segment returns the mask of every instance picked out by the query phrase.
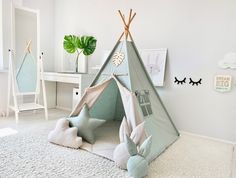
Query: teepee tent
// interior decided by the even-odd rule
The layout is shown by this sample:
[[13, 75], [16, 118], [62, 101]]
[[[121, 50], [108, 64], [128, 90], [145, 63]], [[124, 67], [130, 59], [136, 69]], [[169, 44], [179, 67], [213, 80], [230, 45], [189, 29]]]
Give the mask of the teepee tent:
[[[92, 83], [88, 89], [85, 92], [82, 98], [73, 110], [70, 116], [75, 116], [79, 114], [85, 103], [88, 106], [91, 117], [100, 119], [122, 121], [123, 118], [126, 118], [129, 130], [132, 131], [139, 125], [143, 123], [144, 129], [141, 142], [150, 135], [152, 135], [152, 144], [151, 151], [148, 157], [149, 161], [153, 160], [178, 138], [179, 134], [169, 115], [158, 94], [146, 70], [135, 45], [132, 37], [129, 31], [129, 27], [136, 14], [135, 12], [133, 15], [131, 9], [128, 22], [127, 24], [123, 15], [119, 12], [124, 24], [125, 29], [118, 41]], [[125, 132], [125, 129], [120, 129], [120, 132]], [[127, 133], [118, 133], [121, 135]]]

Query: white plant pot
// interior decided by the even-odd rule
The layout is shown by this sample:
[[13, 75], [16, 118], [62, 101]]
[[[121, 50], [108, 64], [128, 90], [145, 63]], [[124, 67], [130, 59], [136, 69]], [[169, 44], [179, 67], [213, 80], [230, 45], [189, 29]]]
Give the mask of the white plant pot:
[[[64, 51], [63, 61], [62, 62], [60, 71], [63, 72], [75, 72], [76, 70], [76, 61], [77, 53], [70, 54]], [[78, 72], [81, 73], [88, 73], [88, 57], [82, 54], [80, 54], [78, 61]]]
[[87, 56], [86, 56], [82, 54], [79, 56], [78, 65], [78, 72], [84, 73], [88, 73], [88, 60]]

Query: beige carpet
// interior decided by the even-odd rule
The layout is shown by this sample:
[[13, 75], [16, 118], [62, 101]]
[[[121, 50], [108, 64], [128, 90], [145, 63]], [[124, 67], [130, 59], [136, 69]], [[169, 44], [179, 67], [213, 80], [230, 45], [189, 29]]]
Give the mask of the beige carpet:
[[[17, 134], [0, 138], [0, 178], [35, 177], [43, 178], [48, 177], [66, 178], [73, 177], [100, 177], [104, 178], [111, 177], [128, 177], [127, 172], [121, 170], [115, 166], [114, 162], [83, 150], [78, 150], [66, 148], [51, 144], [47, 142], [47, 134], [53, 127], [56, 121], [49, 121], [47, 124], [37, 125], [37, 129], [29, 129], [25, 132], [21, 132]], [[148, 177], [155, 178], [225, 178], [229, 178], [231, 174], [233, 147], [232, 145], [217, 142], [192, 136], [184, 135], [167, 150], [150, 165]]]
[[227, 178], [231, 177], [232, 169], [232, 165], [233, 145], [223, 143], [205, 139], [193, 136], [187, 135], [182, 135], [180, 139], [176, 142], [160, 156], [150, 165], [149, 172], [149, 177], [156, 178]]

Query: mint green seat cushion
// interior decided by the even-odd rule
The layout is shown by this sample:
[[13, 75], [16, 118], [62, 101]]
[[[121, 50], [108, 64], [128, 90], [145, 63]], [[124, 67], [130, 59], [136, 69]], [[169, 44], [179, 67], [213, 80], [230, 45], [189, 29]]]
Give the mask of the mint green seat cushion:
[[77, 135], [81, 137], [88, 142], [92, 144], [96, 143], [95, 142], [94, 129], [98, 127], [104, 123], [105, 123], [105, 120], [104, 120], [93, 118], [90, 117], [88, 105], [87, 107], [86, 103], [78, 116], [74, 117], [67, 118], [71, 127], [76, 127], [78, 128], [78, 132]]

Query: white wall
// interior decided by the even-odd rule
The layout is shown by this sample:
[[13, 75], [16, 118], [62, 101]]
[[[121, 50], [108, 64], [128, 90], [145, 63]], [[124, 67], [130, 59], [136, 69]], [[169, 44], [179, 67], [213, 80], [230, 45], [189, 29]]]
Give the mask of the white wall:
[[12, 2], [13, 2], [14, 5], [22, 5], [22, 0], [2, 0], [2, 22], [3, 26], [2, 30], [3, 36], [3, 62], [2, 60], [4, 69], [5, 68], [8, 68], [8, 48], [9, 50], [12, 46], [11, 43], [12, 39], [11, 32], [12, 31], [11, 27], [12, 23], [11, 25]]
[[6, 104], [7, 100], [7, 74], [8, 76], [7, 72], [1, 72], [0, 70], [0, 94], [1, 92], [0, 97], [0, 112], [2, 111], [6, 111], [7, 107], [6, 109], [7, 102]]
[[[3, 45], [2, 40], [3, 42], [2, 29], [2, 13], [0, 13], [0, 69], [4, 68], [3, 67]], [[2, 1], [0, 1], [0, 12], [2, 12]]]
[[2, 27], [3, 33], [3, 63], [5, 68], [8, 67], [8, 49], [12, 48], [11, 47], [11, 19], [10, 21], [11, 15], [11, 1], [7, 0], [2, 0], [2, 19], [3, 29]]
[[[236, 99], [236, 90], [233, 86], [232, 92], [223, 94], [213, 91], [213, 78], [215, 74], [231, 74], [236, 80], [236, 72], [228, 70], [220, 70], [217, 66], [217, 62], [223, 58], [224, 54], [232, 51], [236, 51], [236, 37], [235, 33], [236, 29], [236, 1], [232, 0], [191, 0], [181, 0], [177, 1], [173, 0], [151, 0], [147, 1], [141, 0], [121, 0], [117, 1], [103, 0], [98, 1], [88, 0], [56, 0], [55, 5], [55, 44], [55, 56], [57, 60], [61, 60], [63, 51], [62, 43], [64, 34], [88, 34], [96, 36], [98, 40], [98, 46], [96, 52], [89, 60], [90, 66], [95, 65], [100, 63], [103, 50], [112, 48], [123, 29], [121, 20], [118, 16], [117, 10], [120, 9], [128, 14], [128, 9], [132, 7], [137, 13], [137, 15], [132, 24], [131, 31], [138, 48], [153, 48], [168, 47], [168, 61], [165, 87], [158, 90], [168, 111], [179, 129], [195, 133], [232, 141], [236, 142]], [[183, 86], [178, 86], [173, 83], [175, 75], [179, 78], [184, 77], [196, 79], [203, 78], [202, 85], [198, 87], [194, 87], [187, 84]], [[57, 63], [55, 63], [57, 69]]]

